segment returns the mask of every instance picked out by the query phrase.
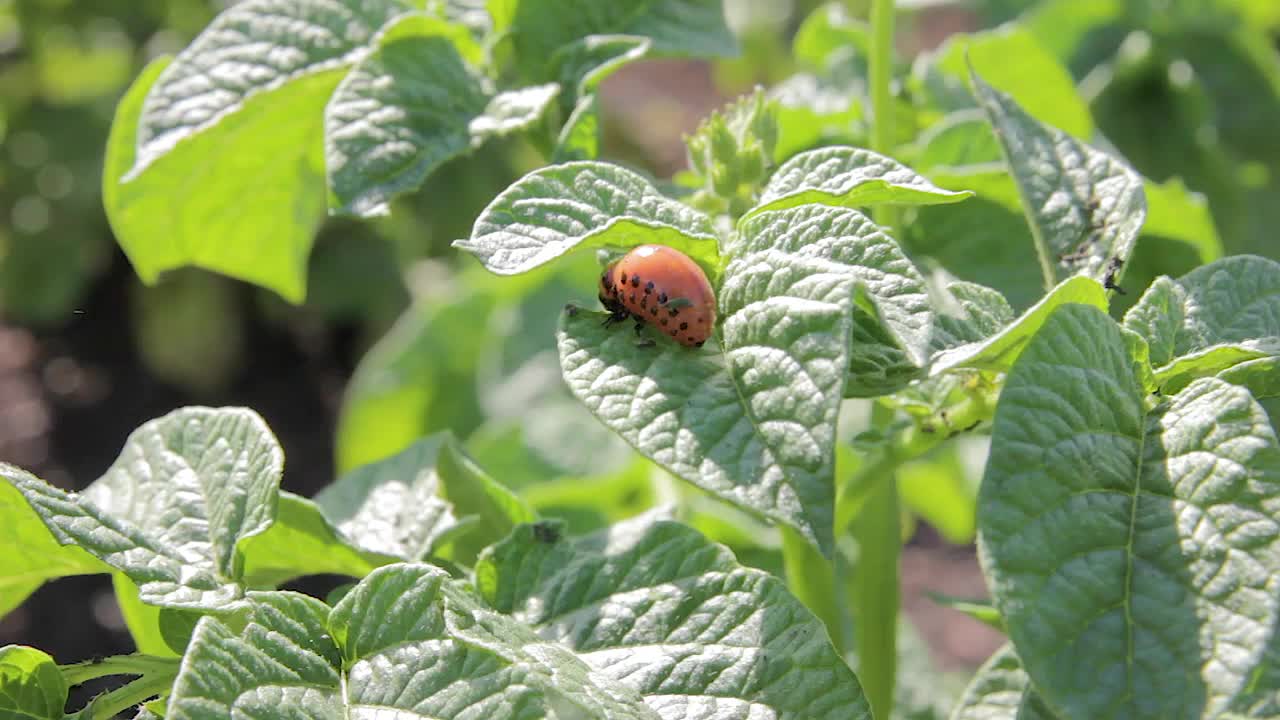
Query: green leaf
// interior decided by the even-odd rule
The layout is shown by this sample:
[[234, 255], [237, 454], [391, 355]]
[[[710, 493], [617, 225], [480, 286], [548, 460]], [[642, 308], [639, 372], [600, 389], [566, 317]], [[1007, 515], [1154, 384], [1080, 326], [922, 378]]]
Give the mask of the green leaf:
[[1055, 720], [1055, 716], [1036, 693], [1012, 646], [1006, 645], [995, 652], [977, 672], [951, 715], [951, 720]]
[[944, 350], [933, 357], [930, 369], [931, 376], [963, 366], [994, 372], [1006, 372], [1056, 309], [1066, 304], [1083, 304], [1106, 310], [1107, 304], [1104, 290], [1097, 282], [1083, 277], [1075, 277], [1062, 282], [1040, 301], [999, 332], [984, 339]]
[[601, 140], [599, 109], [599, 98], [593, 93], [580, 97], [561, 130], [553, 152], [552, 163], [557, 164], [578, 161], [594, 160], [599, 156]]
[[208, 616], [201, 619], [193, 635], [167, 705], [167, 718], [198, 720], [233, 717], [233, 713], [252, 718], [293, 717], [340, 718], [340, 653], [326, 630], [329, 608], [318, 600], [297, 593], [250, 593], [242, 628]]
[[9, 645], [0, 648], [0, 715], [17, 720], [62, 720], [68, 693], [68, 684], [52, 658], [40, 650], [23, 646]]
[[[1148, 207], [1146, 222], [1142, 228], [1143, 242], [1148, 242], [1148, 236], [1163, 238], [1190, 246], [1200, 263], [1207, 263], [1219, 259], [1222, 254], [1222, 246], [1209, 208], [1203, 195], [1191, 192], [1177, 177], [1160, 184], [1148, 180], [1144, 182], [1144, 192]], [[1139, 256], [1144, 251], [1139, 243]]]
[[104, 476], [79, 495], [62, 491], [18, 470], [6, 477], [22, 494], [60, 544], [79, 546], [138, 583], [143, 603], [175, 607], [223, 609], [241, 598], [239, 543], [266, 530], [274, 518], [283, 457], [275, 439], [259, 416], [245, 409], [186, 408], [144, 424], [131, 434], [120, 456]]
[[862, 215], [847, 209], [810, 206], [757, 215], [744, 223], [726, 251], [727, 267], [719, 295], [719, 352], [689, 350], [664, 341], [656, 348], [638, 350], [631, 335], [601, 326], [598, 314], [568, 311], [558, 334], [562, 372], [571, 390], [594, 414], [640, 452], [682, 478], [733, 503], [796, 529], [825, 552], [831, 550], [832, 528], [834, 425], [849, 363], [850, 321], [856, 276], [849, 259], [869, 255], [879, 260], [886, 238]]
[[896, 474], [899, 495], [904, 506], [933, 526], [949, 543], [967, 544], [973, 541], [976, 530], [977, 477], [966, 469], [959, 456], [956, 443], [947, 443], [934, 455], [905, 463], [898, 467]]
[[927, 592], [929, 598], [939, 605], [962, 613], [985, 624], [1002, 633], [1006, 631], [1003, 620], [998, 610], [986, 601], [966, 599], [935, 592]]
[[918, 141], [919, 153], [914, 162], [915, 166], [925, 171], [937, 168], [955, 169], [970, 166], [984, 166], [988, 164], [1001, 162], [1002, 156], [999, 142], [980, 111], [974, 109], [951, 112], [923, 133]]
[[102, 562], [79, 547], [61, 545], [50, 533], [41, 520], [40, 516], [25, 499], [18, 483], [40, 483], [26, 472], [0, 462], [0, 546], [9, 549], [0, 562], [0, 618], [20, 604], [46, 581], [66, 576], [102, 573], [108, 569]]
[[389, 214], [388, 202], [396, 195], [415, 190], [436, 168], [491, 138], [517, 131], [537, 121], [560, 89], [555, 84], [531, 87], [495, 94], [486, 78], [467, 63], [450, 34], [458, 29], [456, 25], [425, 16], [404, 17], [382, 36], [378, 48], [356, 65], [339, 84], [324, 111], [326, 163], [332, 208], [337, 212], [368, 216]]
[[914, 256], [928, 256], [959, 278], [998, 290], [1015, 309], [1022, 310], [1041, 299], [1045, 293], [1044, 281], [1034, 269], [1038, 262], [1033, 238], [1022, 212], [1016, 184], [1005, 170], [986, 165], [975, 168], [936, 168], [929, 174], [935, 183], [949, 188], [971, 190], [977, 195], [962, 203], [942, 206], [926, 206], [916, 209], [915, 221], [904, 227], [904, 244]]
[[367, 2], [308, 0], [281, 6], [271, 0], [250, 0], [222, 12], [194, 42], [163, 69], [147, 93], [139, 116], [133, 107], [121, 106], [111, 144], [129, 144], [134, 136], [127, 122], [136, 116], [136, 157], [121, 149], [116, 157], [130, 156], [134, 165], [123, 178], [116, 164], [108, 163], [104, 183], [117, 187], [104, 195], [113, 230], [142, 280], [153, 284], [163, 271], [190, 264], [265, 286], [296, 303], [305, 295], [306, 262], [314, 234], [324, 212], [322, 109], [347, 67], [365, 54], [378, 28], [409, 8], [396, 0]]
[[604, 687], [569, 650], [539, 640], [530, 629], [487, 609], [440, 570], [425, 565], [394, 565], [376, 570], [349, 591], [332, 610], [317, 600], [291, 593], [251, 593], [246, 624], [242, 629], [210, 616], [199, 624], [168, 703], [168, 718], [282, 717], [339, 719], [391, 713], [406, 717], [459, 718], [477, 714], [512, 718], [567, 717], [650, 720], [659, 716], [645, 708], [637, 693], [615, 683]]
[[721, 0], [618, 0], [604, 4], [589, 0], [504, 0], [498, 3], [490, 2], [490, 11], [494, 16], [496, 33], [509, 35], [516, 54], [516, 64], [526, 76], [538, 81], [554, 80], [556, 53], [575, 42], [592, 35], [629, 35], [651, 38], [654, 53], [662, 55], [727, 56], [737, 53], [737, 44], [725, 23]]
[[980, 552], [997, 602], [1021, 659], [1045, 700], [1067, 717], [1152, 719], [1212, 718], [1245, 690], [1280, 616], [1273, 579], [1280, 570], [1280, 504], [1280, 446], [1263, 410], [1244, 390], [1215, 379], [1201, 379], [1155, 407], [1148, 405], [1142, 358], [1135, 359], [1125, 333], [1099, 309], [1072, 305], [1055, 310], [1010, 370], [997, 410], [989, 460], [979, 499]]
[[1091, 138], [1094, 128], [1089, 108], [1077, 91], [1070, 73], [1041, 43], [1039, 39], [1019, 25], [1009, 24], [992, 30], [971, 34], [956, 34], [925, 60], [916, 64], [914, 80], [925, 90], [925, 96], [941, 109], [949, 112], [974, 106], [966, 84], [970, 66], [981, 70], [983, 77], [999, 90], [1019, 98], [1026, 112], [1041, 122], [1060, 128], [1068, 134], [1080, 138]]
[[[1213, 376], [1241, 362], [1280, 357], [1280, 263], [1256, 256], [1237, 256], [1222, 259], [1196, 269], [1176, 280], [1165, 277], [1157, 279], [1124, 318], [1125, 327], [1141, 335], [1148, 343], [1152, 363], [1163, 392], [1175, 393], [1196, 378]], [[1251, 373], [1266, 366], [1254, 365]]]
[[165, 609], [141, 602], [139, 587], [123, 573], [113, 572], [112, 579], [114, 594], [127, 628], [134, 642], [136, 652], [157, 656], [177, 657], [183, 648], [172, 648], [166, 641], [161, 628], [161, 614]]
[[363, 549], [346, 537], [329, 522], [318, 503], [282, 490], [275, 521], [267, 531], [246, 540], [240, 547], [244, 559], [243, 582], [249, 588], [272, 588], [296, 577], [317, 574], [330, 574], [362, 577], [379, 565], [394, 561], [396, 557]]
[[[394, 456], [351, 471], [316, 495], [316, 503], [350, 541], [366, 551], [403, 559], [421, 560], [441, 551], [441, 543], [446, 540], [454, 546], [450, 558], [459, 562], [474, 559], [480, 548], [505, 536], [518, 523], [534, 520], [534, 514], [518, 498], [476, 467], [448, 434], [436, 434], [418, 442]], [[459, 527], [459, 519], [473, 516], [478, 521], [468, 528]], [[465, 541], [457, 536], [461, 529]]]
[[769, 98], [777, 104], [778, 139], [775, 149], [774, 161], [785, 161], [800, 152], [824, 145], [866, 142], [865, 128], [860, 124], [864, 117], [864, 106], [869, 104], [862, 89], [851, 81], [841, 82], [804, 73], [798, 73], [770, 89]]
[[[346, 389], [335, 438], [338, 471], [345, 472], [397, 453], [427, 434], [451, 428], [464, 433], [479, 414], [475, 392], [475, 370], [485, 352], [491, 351], [490, 334], [486, 331], [497, 305], [494, 294], [472, 287], [453, 289], [447, 299], [424, 298], [407, 309], [384, 336], [362, 357]], [[449, 347], [449, 353], [438, 352], [441, 347]]]
[[649, 38], [631, 35], [590, 35], [558, 49], [551, 60], [556, 67], [554, 77], [564, 90], [562, 103], [576, 103], [586, 96], [592, 94], [603, 80], [626, 65], [644, 57], [653, 45]]
[[808, 70], [825, 75], [839, 70], [855, 76], [866, 77], [866, 62], [871, 53], [871, 31], [867, 24], [851, 16], [848, 6], [837, 2], [827, 2], [808, 15], [797, 30], [793, 42], [793, 54], [797, 63]]
[[1014, 322], [1015, 314], [1003, 295], [994, 289], [977, 284], [963, 281], [953, 281], [946, 285], [942, 310], [936, 315], [933, 345], [938, 351], [965, 343], [984, 340], [999, 333]]
[[1273, 355], [1265, 358], [1243, 362], [1219, 373], [1217, 377], [1233, 384], [1248, 388], [1252, 395], [1258, 399], [1273, 398], [1280, 397], [1280, 356]]
[[647, 242], [667, 245], [681, 250], [710, 270], [718, 266], [713, 233], [709, 218], [677, 201], [664, 197], [642, 176], [615, 165], [596, 162], [573, 162], [541, 169], [526, 175], [498, 196], [478, 217], [470, 238], [454, 241], [454, 246], [475, 255], [488, 270], [502, 276], [527, 272], [579, 247], [588, 248], [613, 244], [626, 247]]
[[871, 718], [870, 710], [857, 680], [832, 647], [824, 626], [771, 575], [736, 564], [731, 553], [682, 525], [645, 516], [580, 540], [553, 539], [537, 526], [525, 526], [487, 553], [476, 568], [476, 587], [493, 607], [535, 627], [541, 636], [567, 645], [589, 662], [596, 673], [638, 690], [665, 717], [684, 717], [695, 710], [699, 717], [784, 717], [810, 720]]
[[866, 150], [849, 147], [832, 147], [801, 153], [782, 165], [770, 179], [752, 213], [814, 203], [843, 207], [864, 207], [881, 204], [920, 205], [954, 203], [969, 197], [974, 193], [966, 191], [950, 191], [935, 186], [924, 177], [888, 157]]
[[1072, 275], [1082, 274], [1109, 285], [1119, 280], [1119, 273], [1130, 256], [1147, 211], [1140, 177], [1126, 165], [1054, 128], [1040, 123], [1007, 95], [986, 84], [975, 72], [971, 74], [974, 90], [1003, 147], [1029, 222], [1046, 283], [1056, 283]]

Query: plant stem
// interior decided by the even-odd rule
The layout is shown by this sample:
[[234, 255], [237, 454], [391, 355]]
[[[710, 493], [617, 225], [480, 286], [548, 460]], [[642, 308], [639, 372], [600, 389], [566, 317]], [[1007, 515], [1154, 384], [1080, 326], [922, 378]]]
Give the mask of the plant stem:
[[148, 655], [136, 653], [58, 666], [69, 685], [78, 685], [96, 678], [115, 675], [156, 675], [167, 676], [170, 681], [175, 677], [178, 671], [180, 659]]
[[[858, 676], [877, 720], [887, 720], [892, 715], [896, 677], [896, 640], [899, 604], [899, 565], [901, 550], [900, 510], [894, 463], [878, 463], [876, 468], [882, 475], [871, 479], [873, 483], [852, 526], [852, 533], [858, 544], [858, 558], [850, 588], [855, 629]], [[872, 422], [879, 427], [886, 427], [894, 413], [878, 403], [873, 408]]]
[[146, 675], [121, 687], [96, 697], [90, 703], [84, 716], [89, 720], [110, 720], [122, 712], [158, 696], [169, 692], [173, 682], [173, 676], [157, 675]]
[[895, 477], [891, 475], [877, 482], [853, 527], [853, 533], [858, 542], [859, 552], [853, 587], [853, 599], [858, 663], [857, 674], [878, 720], [888, 720], [892, 713], [896, 674], [896, 641], [899, 599], [899, 560], [901, 544], [898, 490]]
[[810, 543], [796, 531], [784, 526], [780, 526], [782, 542], [782, 551], [786, 580], [789, 589], [799, 599], [826, 625], [830, 639], [842, 658], [851, 646], [848, 635], [849, 626], [842, 596], [842, 591], [836, 558], [828, 560]]
[[[883, 155], [890, 155], [893, 148], [893, 99], [891, 93], [892, 71], [894, 51], [894, 0], [872, 0], [871, 13], [872, 36], [869, 63], [869, 82], [872, 105], [873, 124], [871, 130], [871, 140], [872, 150]], [[897, 208], [890, 205], [881, 205], [875, 208], [875, 221], [889, 230], [891, 234], [896, 235], [898, 220]]]

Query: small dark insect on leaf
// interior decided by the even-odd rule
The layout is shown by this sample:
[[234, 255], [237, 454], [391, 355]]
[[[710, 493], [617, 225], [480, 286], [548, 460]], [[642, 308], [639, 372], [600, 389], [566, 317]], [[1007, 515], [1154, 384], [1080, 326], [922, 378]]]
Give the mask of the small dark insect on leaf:
[[1104, 288], [1114, 291], [1120, 295], [1127, 295], [1127, 293], [1122, 287], [1115, 283], [1116, 276], [1123, 265], [1123, 261], [1117, 256], [1114, 256], [1109, 260], [1107, 265], [1108, 269], [1103, 282]]
[[559, 541], [561, 538], [560, 528], [555, 524], [546, 522], [540, 522], [532, 524], [532, 530], [535, 541], [545, 544], [553, 544]]

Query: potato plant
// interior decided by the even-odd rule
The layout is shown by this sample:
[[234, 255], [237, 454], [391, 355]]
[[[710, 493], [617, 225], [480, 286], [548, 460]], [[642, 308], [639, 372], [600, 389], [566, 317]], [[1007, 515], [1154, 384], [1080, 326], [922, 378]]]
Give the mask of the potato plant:
[[[0, 466], [0, 614], [59, 576], [109, 572], [138, 653], [69, 663], [25, 645], [0, 648], [0, 711], [19, 718], [170, 718], [770, 718], [806, 720], [914, 717], [1090, 719], [1268, 718], [1280, 714], [1280, 451], [1268, 403], [1280, 394], [1280, 262], [1258, 255], [1225, 255], [1209, 206], [1179, 182], [1147, 179], [1100, 134], [1065, 65], [1023, 24], [956, 38], [895, 80], [893, 2], [875, 0], [866, 26], [837, 5], [822, 6], [802, 24], [792, 50], [801, 73], [730, 103], [686, 139], [690, 169], [667, 181], [601, 158], [598, 83], [615, 68], [645, 56], [732, 53], [721, 4], [712, 0], [451, 2], [248, 0], [225, 11], [181, 54], [148, 67], [119, 105], [106, 157], [103, 198], [121, 243], [144, 280], [185, 264], [220, 271], [300, 300], [310, 239], [323, 214], [382, 215], [444, 163], [496, 137], [522, 132], [546, 161], [495, 196], [455, 247], [464, 265], [410, 310], [356, 370], [338, 429], [339, 478], [311, 499], [280, 489], [285, 458], [269, 427], [252, 409], [185, 407], [138, 427], [108, 471], [81, 494], [63, 491], [14, 466]], [[975, 539], [991, 599], [939, 599], [1000, 629], [1009, 639], [956, 698], [923, 698], [907, 689], [941, 682], [905, 658], [897, 592], [904, 523], [919, 517], [960, 543]], [[617, 327], [593, 300], [603, 267], [639, 245], [677, 249], [699, 266], [714, 289], [716, 323], [705, 343], [676, 343], [653, 324]], [[110, 675], [137, 676], [80, 708], [66, 708], [69, 687]], [[317, 573], [348, 578], [324, 599], [281, 588]], [[980, 476], [968, 484], [958, 447], [986, 453]], [[464, 427], [462, 404], [485, 417]]]

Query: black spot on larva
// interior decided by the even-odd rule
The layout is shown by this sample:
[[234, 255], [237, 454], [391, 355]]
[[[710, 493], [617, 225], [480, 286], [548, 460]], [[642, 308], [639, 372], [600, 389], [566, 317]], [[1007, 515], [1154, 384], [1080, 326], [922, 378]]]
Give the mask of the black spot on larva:
[[653, 281], [650, 281], [646, 283], [644, 290], [645, 294], [649, 294], [653, 292], [655, 285]]
[[672, 308], [668, 311], [671, 317], [676, 317], [679, 313], [678, 308]]
[[668, 325], [668, 319], [666, 318], [662, 318], [661, 321], [661, 325], [665, 326]]
[[668, 297], [665, 292], [661, 292], [658, 297], [658, 301], [663, 304], [666, 304], [668, 301]]
[[698, 319], [698, 323], [703, 324], [707, 323], [706, 322], [706, 318], [705, 317], [701, 317]]
[[695, 347], [701, 348], [704, 345], [705, 341], [700, 341], [696, 343], [695, 342]]
[[631, 293], [629, 297], [630, 302], [634, 303], [637, 301], [637, 297], [635, 293]]
[[674, 328], [670, 333], [670, 334], [672, 337], [676, 337], [678, 333], [678, 330], [674, 330]]
[[651, 314], [652, 315], [656, 316], [658, 312], [658, 308], [656, 306], [649, 309]]
[[647, 308], [648, 295], [645, 296], [641, 297], [640, 304], [641, 308]]
[[626, 283], [628, 278], [627, 274], [624, 272], [620, 275], [621, 283], [625, 284]]
[[687, 330], [688, 328], [688, 323], [686, 322], [682, 322], [679, 327], [680, 330]]
[[631, 283], [632, 287], [639, 287], [641, 280], [637, 274], [632, 277]]

